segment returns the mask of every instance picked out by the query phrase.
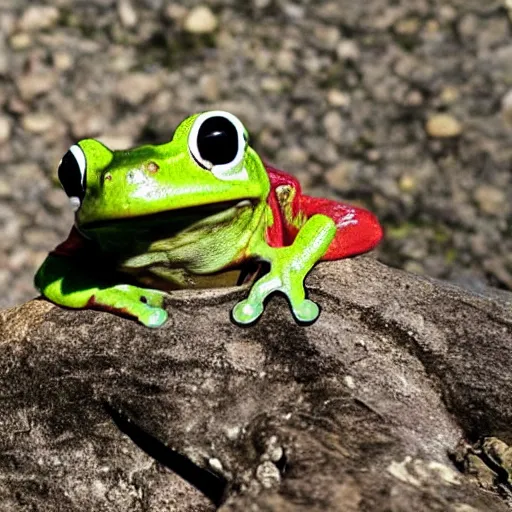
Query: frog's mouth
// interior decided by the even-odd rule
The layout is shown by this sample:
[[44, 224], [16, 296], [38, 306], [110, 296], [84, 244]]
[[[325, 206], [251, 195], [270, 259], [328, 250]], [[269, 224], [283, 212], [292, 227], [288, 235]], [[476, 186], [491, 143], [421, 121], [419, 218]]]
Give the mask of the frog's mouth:
[[88, 238], [96, 238], [99, 234], [104, 242], [106, 236], [111, 236], [118, 241], [119, 237], [123, 236], [127, 239], [134, 237], [145, 239], [170, 238], [182, 232], [197, 229], [205, 229], [209, 226], [216, 227], [230, 223], [248, 208], [255, 209], [256, 201], [249, 199], [236, 200], [220, 202], [206, 205], [189, 207], [132, 217], [99, 220], [82, 224], [77, 228]]

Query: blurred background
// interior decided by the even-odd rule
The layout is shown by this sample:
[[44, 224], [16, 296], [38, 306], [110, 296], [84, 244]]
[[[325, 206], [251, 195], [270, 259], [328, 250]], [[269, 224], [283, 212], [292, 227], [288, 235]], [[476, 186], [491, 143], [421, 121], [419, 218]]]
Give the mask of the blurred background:
[[387, 236], [377, 255], [382, 262], [414, 272], [449, 279], [477, 289], [488, 284], [512, 289], [512, 2], [487, 0], [248, 0], [174, 1], [164, 0], [56, 0], [50, 1], [0, 0], [0, 308], [14, 305], [35, 296], [31, 278], [49, 250], [65, 238], [74, 218], [56, 177], [58, 161], [75, 140], [94, 136], [116, 150], [146, 142], [161, 143], [170, 139], [178, 122], [198, 110], [227, 109], [240, 117], [251, 132], [253, 146], [271, 163], [299, 177], [306, 192], [356, 203], [372, 209], [385, 225]]

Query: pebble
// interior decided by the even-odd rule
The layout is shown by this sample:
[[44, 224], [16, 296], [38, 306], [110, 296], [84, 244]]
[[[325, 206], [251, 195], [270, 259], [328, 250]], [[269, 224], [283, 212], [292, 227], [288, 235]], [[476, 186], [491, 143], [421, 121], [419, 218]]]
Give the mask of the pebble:
[[333, 106], [344, 107], [348, 107], [351, 102], [350, 95], [336, 89], [330, 89], [327, 94], [327, 100], [329, 104]]
[[8, 141], [10, 137], [11, 133], [11, 123], [10, 118], [4, 115], [0, 115], [0, 143], [2, 143]]
[[454, 86], [448, 85], [443, 88], [441, 92], [440, 97], [441, 101], [445, 104], [451, 104], [455, 102], [459, 99], [460, 94], [458, 89]]
[[63, 51], [58, 51], [53, 54], [53, 63], [56, 69], [60, 71], [65, 71], [71, 69], [73, 65], [73, 59], [70, 53]]
[[34, 5], [27, 8], [23, 14], [19, 22], [19, 28], [24, 31], [34, 31], [51, 28], [55, 25], [59, 18], [59, 11], [56, 6]]
[[210, 102], [215, 102], [219, 100], [220, 94], [220, 85], [217, 76], [210, 74], [202, 75], [199, 81], [199, 85], [202, 95], [206, 100]]
[[20, 32], [12, 35], [9, 41], [10, 46], [13, 50], [20, 51], [29, 48], [33, 42], [31, 37], [28, 33], [24, 32]]
[[137, 13], [133, 6], [132, 2], [129, 0], [118, 0], [117, 5], [117, 9], [120, 20], [122, 25], [127, 28], [132, 28], [137, 25], [138, 19]]
[[184, 28], [187, 32], [195, 34], [205, 34], [213, 32], [217, 28], [218, 22], [216, 17], [213, 13], [210, 8], [204, 5], [200, 5], [192, 9], [186, 17], [184, 21]]
[[352, 40], [347, 40], [347, 39], [339, 42], [336, 48], [336, 52], [338, 57], [342, 60], [357, 61], [360, 56], [360, 51], [358, 46], [356, 42]]
[[479, 185], [474, 192], [474, 197], [481, 211], [490, 215], [499, 215], [506, 206], [507, 200], [505, 192], [501, 189], [490, 185]]
[[269, 489], [276, 486], [280, 483], [281, 477], [278, 469], [275, 464], [269, 461], [265, 461], [257, 467], [256, 473], [256, 477], [261, 484], [265, 489]]
[[429, 118], [426, 124], [426, 131], [429, 136], [436, 138], [448, 138], [457, 136], [462, 133], [462, 125], [456, 118], [448, 114], [444, 114], [436, 114]]
[[340, 142], [342, 140], [343, 132], [343, 128], [344, 124], [341, 116], [338, 111], [331, 110], [324, 116], [323, 121], [323, 125], [330, 139], [336, 142]]
[[41, 134], [47, 131], [54, 125], [55, 121], [54, 117], [52, 115], [45, 113], [41, 112], [39, 113], [29, 113], [24, 116], [22, 120], [22, 125], [24, 130], [31, 133], [37, 134]]
[[343, 161], [331, 168], [325, 173], [324, 178], [330, 188], [341, 192], [350, 190], [354, 182], [354, 178], [356, 174], [357, 162]]
[[143, 73], [133, 73], [128, 75], [117, 83], [116, 92], [119, 97], [128, 103], [135, 106], [139, 104], [150, 95], [160, 90], [161, 86], [161, 82], [160, 77], [153, 74]]
[[261, 83], [261, 87], [263, 91], [273, 93], [278, 93], [282, 90], [283, 86], [283, 82], [277, 77], [268, 76], [262, 78]]
[[47, 93], [55, 87], [56, 87], [58, 78], [57, 74], [53, 72], [43, 72], [41, 73], [35, 73], [22, 75], [18, 77], [16, 84], [19, 92], [23, 100], [29, 101], [40, 95]]

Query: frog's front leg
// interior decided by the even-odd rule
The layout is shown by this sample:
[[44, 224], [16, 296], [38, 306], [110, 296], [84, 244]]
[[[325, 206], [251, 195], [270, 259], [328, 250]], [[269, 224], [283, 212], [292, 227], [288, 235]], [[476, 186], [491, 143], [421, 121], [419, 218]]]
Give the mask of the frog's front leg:
[[324, 215], [313, 215], [302, 227], [291, 246], [272, 248], [261, 242], [254, 248], [254, 252], [270, 262], [271, 266], [270, 271], [253, 285], [247, 299], [240, 302], [234, 307], [232, 315], [235, 322], [244, 325], [252, 323], [262, 314], [264, 307], [264, 301], [271, 293], [280, 292], [287, 297], [294, 317], [301, 322], [312, 322], [319, 316], [319, 306], [312, 301], [307, 299], [303, 281], [313, 266], [326, 252], [336, 233], [336, 225], [332, 219]]
[[157, 290], [143, 288], [127, 284], [109, 283], [99, 283], [92, 268], [82, 261], [78, 262], [71, 258], [55, 255], [49, 255], [35, 275], [35, 285], [43, 295], [56, 304], [71, 308], [92, 308], [111, 311], [135, 317], [144, 325], [148, 327], [159, 327], [167, 320], [167, 313], [162, 307], [165, 293]]

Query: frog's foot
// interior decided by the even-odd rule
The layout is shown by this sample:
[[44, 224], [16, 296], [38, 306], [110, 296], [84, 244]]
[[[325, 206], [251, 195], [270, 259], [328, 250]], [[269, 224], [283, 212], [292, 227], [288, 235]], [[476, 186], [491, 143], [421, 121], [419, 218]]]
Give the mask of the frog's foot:
[[139, 322], [148, 327], [159, 327], [164, 324], [168, 316], [167, 312], [162, 307], [164, 299], [166, 294], [158, 290], [147, 289], [138, 287], [131, 285], [118, 285], [113, 287], [101, 290], [96, 293], [89, 302], [89, 305], [99, 309], [113, 311], [135, 317]]
[[286, 296], [289, 302], [291, 310], [296, 320], [303, 323], [310, 323], [316, 320], [319, 315], [319, 306], [314, 302], [305, 298], [305, 292], [303, 282], [305, 275], [305, 271], [286, 270], [287, 265], [277, 265], [277, 269], [273, 268], [270, 273], [264, 276], [253, 285], [248, 298], [236, 304], [232, 312], [233, 319], [237, 324], [244, 325], [250, 324], [257, 320], [263, 312], [265, 299], [271, 294], [275, 292], [281, 292]]

